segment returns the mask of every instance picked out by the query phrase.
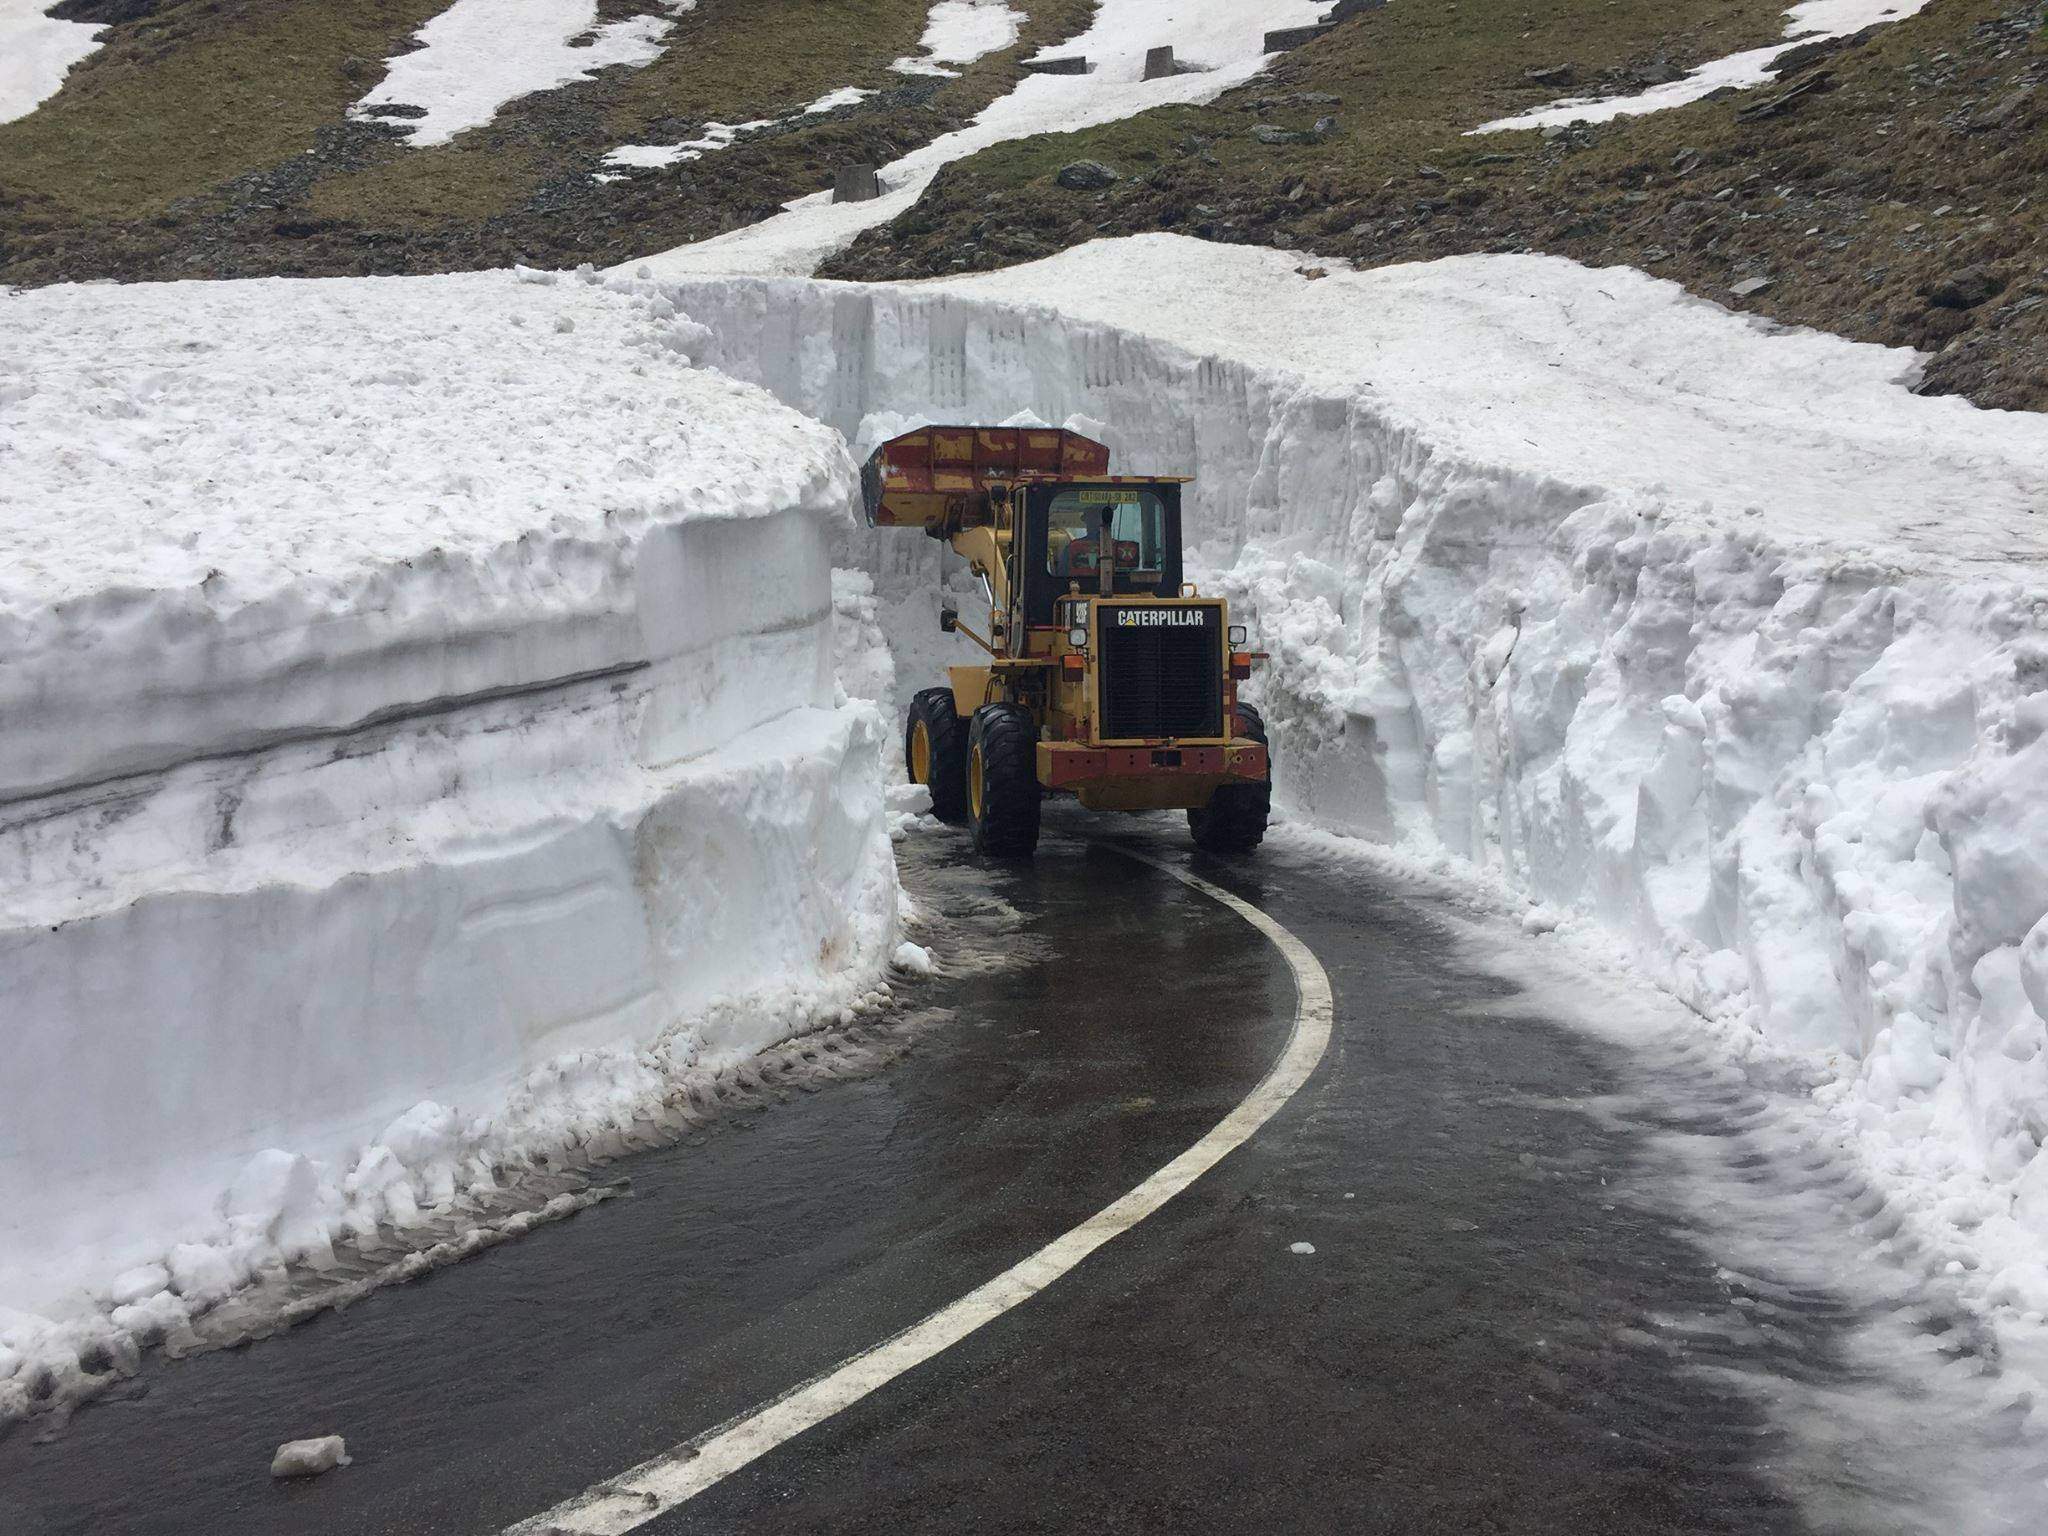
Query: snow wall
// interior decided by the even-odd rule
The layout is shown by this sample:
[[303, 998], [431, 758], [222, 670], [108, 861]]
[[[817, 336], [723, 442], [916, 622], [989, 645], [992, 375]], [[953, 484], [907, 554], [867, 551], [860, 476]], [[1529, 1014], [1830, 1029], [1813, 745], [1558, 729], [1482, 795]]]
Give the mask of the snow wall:
[[[1283, 255], [1157, 237], [1103, 244], [991, 277], [900, 289], [765, 279], [686, 280], [677, 300], [715, 335], [707, 359], [834, 426], [860, 449], [920, 421], [1003, 421], [1022, 411], [1104, 437], [1125, 471], [1193, 472], [1195, 565], [1242, 603], [1271, 661], [1253, 690], [1275, 732], [1279, 805], [1288, 817], [1477, 866], [1528, 896], [1623, 934], [1650, 973], [1747, 1049], [1821, 1063], [1866, 1163], [1904, 1187], [1990, 1304], [2048, 1310], [2048, 822], [2048, 595], [2032, 508], [2048, 507], [2048, 422], [1909, 395], [1912, 355], [1758, 327], [1641, 274], [1538, 258], [1489, 258], [1326, 277]], [[938, 545], [888, 530], [853, 535], [841, 557], [868, 571], [905, 691], [936, 672]]]
[[872, 995], [893, 944], [898, 901], [883, 798], [886, 723], [836, 689], [831, 549], [858, 489], [840, 440], [761, 393], [691, 365], [701, 333], [644, 285], [484, 277], [59, 290], [2, 299], [25, 342], [0, 390], [17, 463], [0, 524], [14, 557], [0, 588], [0, 1056], [0, 1415], [61, 1392], [83, 1349], [161, 1333], [281, 1260], [448, 1202], [515, 1166], [647, 1113], [681, 1070], [752, 1052]]

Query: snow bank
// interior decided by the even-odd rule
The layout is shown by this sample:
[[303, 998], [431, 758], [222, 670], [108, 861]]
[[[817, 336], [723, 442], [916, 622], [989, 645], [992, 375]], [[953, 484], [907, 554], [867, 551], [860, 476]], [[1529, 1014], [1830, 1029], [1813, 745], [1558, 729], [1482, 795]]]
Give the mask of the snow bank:
[[881, 784], [894, 730], [835, 691], [830, 551], [857, 481], [841, 442], [754, 389], [690, 365], [706, 334], [650, 284], [486, 276], [60, 288], [1, 298], [12, 346], [0, 367], [0, 956], [7, 1016], [0, 1084], [0, 1418], [118, 1338], [156, 1335], [285, 1259], [489, 1187], [496, 1171], [642, 1112], [683, 1068], [755, 1050], [865, 996], [895, 953], [897, 897]]
[[[350, 108], [351, 116], [387, 118], [409, 131], [406, 141], [417, 148], [448, 143], [460, 132], [489, 123], [508, 101], [582, 80], [611, 65], [642, 66], [660, 57], [673, 22], [654, 15], [636, 15], [599, 23], [597, 0], [456, 0], [415, 34], [416, 49], [389, 59], [385, 78]], [[677, 15], [695, 9], [696, 0], [660, 0], [665, 10]], [[421, 109], [421, 115], [397, 117], [383, 110], [395, 106]]]
[[[1280, 802], [1297, 819], [1480, 867], [1538, 904], [1529, 932], [1590, 918], [1610, 927], [1663, 984], [1750, 1048], [1820, 1066], [1866, 1160], [1984, 1306], [2048, 1310], [2048, 826], [2048, 420], [1909, 394], [1914, 356], [1755, 323], [1638, 273], [1533, 257], [1478, 257], [1313, 279], [1297, 257], [1160, 236], [1096, 244], [1027, 268], [904, 289], [733, 278], [684, 283], [683, 302], [715, 332], [710, 357], [862, 442], [914, 420], [1002, 420], [1020, 409], [1103, 436], [1128, 471], [1192, 471], [1200, 564], [1242, 603], [1274, 660], [1257, 688], [1276, 737]], [[877, 623], [900, 609], [912, 647], [932, 643], [936, 545], [862, 533], [847, 548], [874, 576]], [[934, 672], [898, 652], [898, 692]]]
[[1600, 98], [1570, 98], [1481, 125], [1473, 134], [1579, 122], [1606, 122], [1622, 116], [1642, 115], [1689, 104], [1722, 89], [1745, 89], [1774, 81], [1773, 66], [1791, 49], [1818, 41], [1848, 36], [1873, 25], [1901, 20], [1924, 9], [1929, 0], [1807, 0], [1787, 10], [1786, 41], [1713, 60], [1672, 81], [1631, 94]]
[[70, 69], [100, 47], [103, 26], [62, 20], [44, 14], [57, 0], [0, 0], [0, 124], [26, 116], [59, 90]]
[[[784, 212], [751, 226], [625, 265], [663, 276], [734, 273], [805, 276], [868, 229], [889, 222], [912, 206], [944, 165], [992, 145], [1041, 133], [1072, 132], [1166, 105], [1210, 101], [1264, 68], [1263, 37], [1266, 30], [1312, 24], [1328, 6], [1328, 0], [1270, 0], [1254, 7], [1237, 0], [1101, 0], [1088, 31], [1048, 52], [1086, 57], [1093, 68], [1085, 75], [1027, 75], [965, 128], [943, 136], [879, 169], [883, 195], [866, 202], [833, 204], [828, 191], [787, 204]], [[1193, 72], [1147, 81], [1142, 76], [1146, 50], [1170, 42]], [[939, 6], [950, 15], [948, 36], [961, 19], [950, 6]]]

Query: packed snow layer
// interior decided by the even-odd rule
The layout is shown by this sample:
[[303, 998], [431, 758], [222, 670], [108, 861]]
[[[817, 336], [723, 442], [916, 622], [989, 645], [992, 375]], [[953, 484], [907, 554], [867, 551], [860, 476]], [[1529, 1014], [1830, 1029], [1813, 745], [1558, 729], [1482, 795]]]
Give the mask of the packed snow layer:
[[[833, 204], [827, 191], [787, 204], [784, 212], [751, 226], [628, 264], [658, 275], [729, 274], [806, 276], [866, 230], [888, 222], [911, 207], [944, 165], [997, 143], [1041, 133], [1070, 132], [1171, 104], [1209, 101], [1259, 72], [1268, 60], [1261, 48], [1266, 30], [1312, 24], [1328, 6], [1328, 0], [1272, 0], [1254, 7], [1239, 0], [1101, 0], [1088, 31], [1051, 51], [1088, 58], [1092, 67], [1087, 75], [1027, 75], [968, 124], [879, 169], [883, 195], [865, 202]], [[1145, 82], [1142, 68], [1147, 49], [1170, 42], [1192, 72]]]
[[648, 284], [484, 276], [61, 288], [8, 296], [0, 471], [0, 975], [6, 976], [6, 1067], [0, 1074], [0, 1418], [106, 1338], [158, 1334], [283, 1259], [447, 1202], [521, 1159], [642, 1111], [685, 1068], [757, 1049], [866, 996], [896, 948], [897, 897], [882, 784], [894, 730], [837, 688], [831, 553], [857, 484], [842, 443], [757, 390], [690, 365], [705, 336]]
[[[388, 60], [386, 77], [349, 109], [355, 116], [382, 116], [381, 107], [402, 106], [423, 109], [422, 116], [389, 119], [410, 131], [406, 141], [417, 148], [448, 143], [460, 132], [489, 123], [508, 101], [580, 81], [611, 65], [642, 66], [660, 57], [673, 23], [659, 16], [637, 15], [599, 23], [597, 0], [457, 0], [413, 35], [418, 48]], [[660, 0], [671, 15], [694, 10], [698, 0]]]
[[57, 0], [0, 0], [0, 124], [27, 116], [60, 89], [70, 69], [100, 47], [103, 26], [62, 20], [44, 14]]
[[[683, 284], [684, 304], [715, 333], [710, 358], [865, 444], [917, 420], [1002, 421], [1022, 409], [1102, 436], [1125, 471], [1191, 472], [1197, 562], [1241, 604], [1272, 659], [1255, 689], [1274, 731], [1280, 803], [1297, 819], [1479, 867], [1533, 902], [1530, 933], [1589, 918], [1610, 927], [1664, 985], [1748, 1046], [1818, 1066], [1864, 1157], [1980, 1304], [2048, 1314], [2048, 897], [2048, 419], [1912, 395], [1913, 355], [1755, 323], [1639, 273], [1537, 257], [1476, 257], [1313, 279], [1299, 257], [1158, 236], [1099, 243], [1027, 268], [908, 288], [709, 278]], [[846, 555], [875, 574], [874, 621], [933, 645], [937, 545], [888, 529], [852, 536]], [[936, 674], [935, 658], [898, 655], [898, 695]]]
[[1812, 42], [1848, 36], [1873, 25], [1899, 20], [1923, 10], [1930, 0], [1808, 0], [1787, 10], [1786, 41], [1712, 60], [1679, 79], [1631, 94], [1602, 98], [1571, 98], [1481, 125], [1474, 133], [1533, 128], [1575, 122], [1604, 122], [1623, 116], [1642, 115], [1689, 104], [1722, 89], [1745, 89], [1774, 81], [1773, 66], [1790, 50]]

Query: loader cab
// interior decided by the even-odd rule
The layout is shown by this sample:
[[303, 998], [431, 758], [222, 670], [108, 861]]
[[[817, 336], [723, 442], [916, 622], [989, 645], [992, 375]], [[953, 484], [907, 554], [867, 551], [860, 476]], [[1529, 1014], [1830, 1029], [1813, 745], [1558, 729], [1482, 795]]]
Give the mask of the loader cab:
[[1076, 585], [1089, 594], [1099, 592], [1103, 561], [1112, 565], [1112, 589], [1116, 594], [1173, 597], [1179, 593], [1182, 579], [1181, 486], [1178, 482], [1107, 481], [1038, 484], [1030, 487], [1025, 499], [1024, 533], [1020, 561], [1025, 622], [1033, 627], [1055, 624], [1055, 604]]

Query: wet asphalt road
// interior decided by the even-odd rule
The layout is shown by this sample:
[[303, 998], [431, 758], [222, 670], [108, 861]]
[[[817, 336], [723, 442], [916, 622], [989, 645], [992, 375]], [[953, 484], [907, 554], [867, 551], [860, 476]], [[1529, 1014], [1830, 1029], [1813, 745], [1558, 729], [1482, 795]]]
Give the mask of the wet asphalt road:
[[[1763, 1472], [1774, 1432], [1736, 1389], [1623, 1342], [1654, 1317], [1710, 1309], [1723, 1299], [1712, 1262], [1660, 1211], [1612, 1196], [1635, 1133], [1574, 1106], [1615, 1080], [1603, 1048], [1517, 1008], [1503, 983], [1472, 975], [1432, 915], [1338, 869], [1200, 859], [1164, 824], [1137, 835], [1267, 910], [1318, 954], [1337, 993], [1336, 1035], [1316, 1076], [1251, 1143], [1041, 1295], [645, 1528], [657, 1532], [965, 1531], [1772, 1532], [1807, 1528]], [[1035, 866], [984, 872], [950, 833], [925, 843], [927, 900], [962, 913], [960, 971], [905, 990], [921, 1022], [914, 1052], [884, 1073], [796, 1099], [697, 1144], [628, 1159], [634, 1195], [248, 1348], [147, 1367], [134, 1395], [88, 1408], [46, 1444], [31, 1425], [0, 1442], [0, 1532], [39, 1533], [493, 1532], [754, 1406], [938, 1309], [1124, 1193], [1212, 1126], [1262, 1077], [1286, 1040], [1295, 1000], [1285, 961], [1241, 920], [1161, 872], [1077, 835], [1098, 824], [1058, 818]], [[264, 1471], [277, 1442], [320, 1432], [346, 1435], [355, 1464], [311, 1483], [272, 1485]], [[1790, 1323], [1802, 1370], [1828, 1369], [1830, 1313]], [[1023, 917], [1021, 926], [984, 915], [991, 894]]]

